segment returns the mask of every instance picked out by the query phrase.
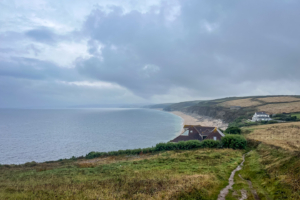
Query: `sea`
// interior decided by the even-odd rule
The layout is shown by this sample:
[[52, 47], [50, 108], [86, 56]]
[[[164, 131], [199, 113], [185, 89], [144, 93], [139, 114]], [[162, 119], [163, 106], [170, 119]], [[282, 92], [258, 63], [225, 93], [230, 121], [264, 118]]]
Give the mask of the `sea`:
[[33, 161], [37, 162], [52, 161], [67, 158], [83, 156], [92, 151], [106, 152], [110, 151], [130, 149], [151, 147], [161, 142], [167, 142], [175, 137], [180, 133], [183, 123], [183, 119], [177, 116], [167, 112], [151, 109], [131, 109], [109, 108], [89, 108], [87, 109], [0, 109], [0, 164], [21, 164]]

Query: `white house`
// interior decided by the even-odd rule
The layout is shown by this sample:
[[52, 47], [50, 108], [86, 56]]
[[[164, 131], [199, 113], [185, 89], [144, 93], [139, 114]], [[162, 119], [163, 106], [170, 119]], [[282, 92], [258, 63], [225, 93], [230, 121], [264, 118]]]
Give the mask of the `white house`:
[[268, 121], [272, 120], [268, 114], [264, 112], [257, 112], [253, 115], [252, 120], [253, 122], [260, 121]]

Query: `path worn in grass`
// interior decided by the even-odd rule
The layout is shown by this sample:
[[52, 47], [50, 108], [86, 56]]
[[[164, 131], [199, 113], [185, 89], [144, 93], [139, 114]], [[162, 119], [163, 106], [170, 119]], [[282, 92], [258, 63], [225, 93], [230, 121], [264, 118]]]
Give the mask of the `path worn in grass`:
[[233, 170], [229, 179], [229, 184], [222, 190], [221, 190], [217, 200], [225, 200], [225, 198], [229, 191], [230, 188], [231, 190], [234, 183], [234, 177], [236, 172], [242, 169], [243, 164], [245, 161], [245, 153], [243, 156], [243, 160], [241, 164], [237, 166], [238, 167], [234, 170]]

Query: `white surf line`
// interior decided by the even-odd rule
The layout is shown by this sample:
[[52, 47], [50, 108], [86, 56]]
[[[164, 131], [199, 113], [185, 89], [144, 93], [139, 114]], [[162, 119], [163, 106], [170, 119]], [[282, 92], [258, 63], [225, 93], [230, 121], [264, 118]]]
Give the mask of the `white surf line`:
[[225, 200], [225, 198], [229, 191], [230, 188], [231, 190], [234, 183], [234, 176], [236, 172], [242, 169], [243, 164], [245, 161], [245, 156], [246, 154], [243, 155], [243, 160], [241, 164], [237, 166], [238, 167], [234, 170], [233, 170], [229, 179], [229, 185], [228, 185], [222, 190], [221, 190], [217, 200]]

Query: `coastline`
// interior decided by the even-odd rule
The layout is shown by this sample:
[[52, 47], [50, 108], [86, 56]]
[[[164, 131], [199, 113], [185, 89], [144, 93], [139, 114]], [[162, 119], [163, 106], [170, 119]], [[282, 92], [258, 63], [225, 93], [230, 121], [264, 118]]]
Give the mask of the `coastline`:
[[215, 119], [207, 116], [203, 116], [195, 114], [189, 113], [185, 113], [178, 111], [173, 111], [169, 113], [171, 113], [180, 117], [184, 120], [183, 125], [193, 125], [210, 126], [217, 127], [223, 129], [223, 130], [227, 128], [228, 126], [228, 124], [219, 119]]

